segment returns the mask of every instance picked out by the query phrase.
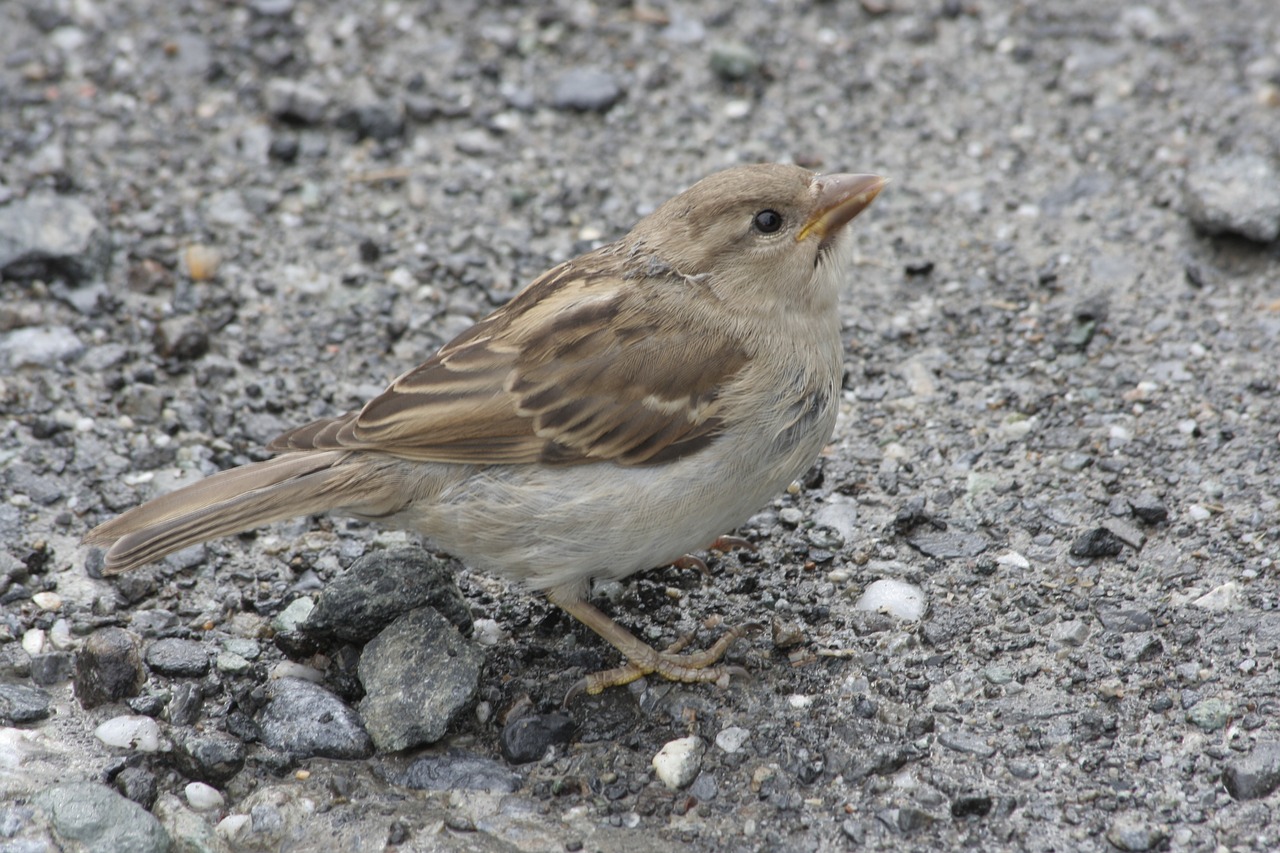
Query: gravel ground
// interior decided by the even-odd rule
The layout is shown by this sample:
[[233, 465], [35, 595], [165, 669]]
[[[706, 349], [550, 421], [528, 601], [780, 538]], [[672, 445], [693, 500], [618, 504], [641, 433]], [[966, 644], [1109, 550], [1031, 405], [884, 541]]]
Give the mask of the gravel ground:
[[[0, 5], [0, 324], [0, 850], [938, 850], [1272, 850], [1280, 846], [1280, 612], [1280, 12], [1273, 1], [1007, 4], [986, 0], [739, 3], [318, 3], [305, 0], [14, 0]], [[88, 527], [189, 477], [264, 457], [260, 446], [286, 427], [355, 406], [550, 265], [625, 232], [640, 215], [701, 176], [736, 162], [776, 161], [889, 175], [893, 182], [855, 226], [858, 251], [843, 304], [848, 353], [845, 402], [834, 440], [815, 470], [742, 528], [758, 550], [709, 556], [710, 575], [665, 568], [597, 589], [597, 602], [655, 643], [748, 620], [767, 625], [732, 654], [753, 676], [722, 689], [650, 683], [559, 706], [581, 673], [617, 662], [611, 650], [535, 596], [437, 561], [409, 537], [342, 520], [302, 520], [190, 550], [123, 579], [101, 579], [101, 556], [77, 544]]]

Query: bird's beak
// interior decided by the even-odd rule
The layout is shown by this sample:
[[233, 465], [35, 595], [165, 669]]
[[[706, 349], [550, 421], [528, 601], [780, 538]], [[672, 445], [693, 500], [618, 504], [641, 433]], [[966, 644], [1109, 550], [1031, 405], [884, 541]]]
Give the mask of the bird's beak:
[[823, 245], [840, 231], [842, 227], [868, 207], [889, 180], [880, 176], [865, 174], [831, 174], [818, 176], [814, 181], [813, 188], [816, 195], [816, 210], [799, 232], [796, 238], [799, 242], [816, 235]]

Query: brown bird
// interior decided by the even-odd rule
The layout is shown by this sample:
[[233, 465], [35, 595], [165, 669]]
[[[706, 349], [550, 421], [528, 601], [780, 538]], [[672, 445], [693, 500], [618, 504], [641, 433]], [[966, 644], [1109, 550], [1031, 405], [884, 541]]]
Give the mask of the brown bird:
[[107, 547], [106, 572], [125, 572], [191, 545], [292, 517], [332, 511], [418, 532], [470, 565], [539, 590], [618, 649], [628, 664], [587, 678], [581, 685], [591, 693], [650, 673], [685, 682], [727, 681], [731, 669], [716, 664], [743, 629], [731, 630], [706, 652], [678, 654], [684, 643], [658, 653], [584, 599], [592, 578], [622, 578], [646, 568], [670, 563], [736, 527], [809, 467], [834, 432], [844, 362], [836, 300], [850, 250], [846, 224], [869, 205], [886, 182], [873, 174], [814, 174], [795, 165], [740, 166], [707, 177], [658, 208], [621, 239], [550, 269], [504, 306], [466, 330], [359, 410], [292, 429], [269, 444], [279, 457], [222, 472], [147, 503], [91, 530], [84, 542]]

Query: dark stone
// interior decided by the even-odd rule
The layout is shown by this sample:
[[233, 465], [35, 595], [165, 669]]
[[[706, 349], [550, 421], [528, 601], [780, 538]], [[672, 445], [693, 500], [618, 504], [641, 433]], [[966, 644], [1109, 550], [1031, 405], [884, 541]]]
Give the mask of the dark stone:
[[520, 776], [496, 761], [466, 754], [428, 755], [413, 762], [398, 783], [411, 788], [423, 790], [484, 790], [510, 793], [519, 789], [522, 780]]
[[346, 759], [366, 758], [373, 753], [373, 744], [356, 713], [323, 687], [295, 678], [282, 678], [268, 683], [266, 690], [266, 701], [257, 718], [262, 741], [267, 746], [296, 758], [319, 757]]
[[395, 550], [370, 552], [359, 559], [324, 588], [311, 612], [300, 627], [302, 632], [321, 637], [332, 637], [358, 644], [366, 643], [402, 614], [426, 606], [434, 607], [465, 636], [471, 636], [473, 625], [469, 607], [458, 589], [448, 564], [432, 557], [422, 549], [404, 548]]
[[156, 718], [163, 712], [166, 703], [164, 697], [154, 694], [148, 694], [127, 699], [125, 703], [135, 714]]
[[34, 195], [0, 207], [0, 276], [14, 280], [63, 280], [75, 284], [103, 278], [110, 266], [111, 244], [108, 233], [85, 204], [74, 198], [52, 195]]
[[451, 721], [473, 702], [485, 654], [478, 647], [464, 639], [434, 608], [424, 607], [400, 617], [366, 646], [359, 662], [358, 673], [367, 695], [359, 706], [369, 732], [380, 751], [395, 751], [439, 740], [446, 732]]
[[51, 696], [45, 691], [38, 688], [20, 684], [0, 683], [0, 721], [9, 724], [20, 724], [32, 722], [47, 718], [50, 714]]
[[227, 734], [219, 732], [189, 732], [175, 736], [175, 748], [172, 755], [176, 768], [187, 778], [202, 781], [215, 786], [223, 785], [238, 773], [244, 766], [246, 755], [245, 747], [239, 740]]
[[141, 767], [127, 767], [116, 775], [112, 782], [117, 791], [125, 797], [147, 809], [151, 808], [157, 797], [157, 784], [155, 774]]
[[210, 664], [208, 652], [201, 643], [177, 638], [168, 638], [155, 641], [146, 649], [145, 658], [147, 665], [154, 671], [160, 674], [175, 677], [197, 677], [205, 675], [209, 671]]
[[500, 745], [503, 756], [511, 763], [518, 764], [539, 760], [552, 745], [568, 743], [577, 727], [572, 719], [560, 713], [551, 714], [521, 717], [507, 723], [500, 734]]
[[174, 726], [188, 726], [196, 722], [200, 715], [203, 699], [203, 692], [199, 684], [192, 682], [185, 682], [175, 685], [166, 709], [169, 722]]
[[367, 103], [352, 106], [343, 111], [335, 122], [337, 126], [354, 131], [357, 137], [361, 139], [367, 138], [382, 142], [401, 136], [406, 128], [403, 107], [397, 103]]
[[1249, 800], [1267, 797], [1280, 786], [1280, 742], [1262, 742], [1257, 744], [1249, 755], [1227, 763], [1223, 770], [1222, 781], [1229, 794], [1236, 800]]
[[171, 358], [180, 361], [193, 361], [208, 353], [210, 346], [209, 332], [202, 321], [189, 317], [170, 320], [160, 323], [156, 328], [154, 343], [158, 354], [164, 358]]
[[958, 797], [951, 802], [951, 813], [954, 818], [977, 817], [985, 817], [991, 810], [993, 806], [993, 801], [991, 797], [978, 795], [968, 795]]
[[291, 660], [302, 661], [316, 654], [320, 649], [316, 635], [300, 631], [281, 631], [275, 634], [272, 641], [275, 646]]
[[1093, 558], [1115, 556], [1121, 553], [1123, 549], [1123, 542], [1115, 533], [1104, 527], [1096, 527], [1079, 536], [1071, 545], [1070, 552], [1073, 556], [1088, 558]]
[[1151, 630], [1154, 626], [1154, 619], [1149, 612], [1137, 609], [1098, 608], [1097, 613], [1098, 620], [1109, 630], [1121, 633], [1137, 633]]
[[43, 686], [48, 686], [66, 681], [71, 678], [73, 667], [73, 658], [72, 653], [64, 651], [54, 651], [34, 656], [31, 661], [31, 678], [34, 683]]
[[1149, 493], [1142, 493], [1130, 502], [1133, 513], [1140, 521], [1152, 525], [1162, 523], [1169, 519], [1169, 511], [1167, 507], [1160, 499]]
[[82, 707], [87, 709], [137, 695], [146, 678], [135, 638], [130, 633], [119, 627], [105, 627], [93, 632], [86, 640], [74, 659], [74, 682], [75, 694]]

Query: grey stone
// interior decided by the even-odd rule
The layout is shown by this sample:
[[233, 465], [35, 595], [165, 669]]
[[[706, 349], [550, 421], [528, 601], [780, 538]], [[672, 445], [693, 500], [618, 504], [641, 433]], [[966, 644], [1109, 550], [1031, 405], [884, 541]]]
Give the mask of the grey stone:
[[426, 790], [483, 790], [509, 793], [518, 790], [521, 784], [521, 777], [499, 762], [470, 755], [449, 754], [425, 756], [413, 762], [398, 783], [411, 788]]
[[975, 533], [930, 530], [910, 534], [907, 539], [908, 544], [927, 555], [941, 559], [969, 558], [978, 556], [988, 547], [989, 541], [985, 536]]
[[468, 604], [459, 591], [450, 568], [421, 549], [404, 548], [394, 550], [369, 552], [326, 586], [300, 628], [305, 633], [320, 637], [333, 636], [345, 641], [360, 644], [367, 642], [402, 614], [428, 605], [442, 614], [467, 637], [472, 633], [472, 620]]
[[1222, 780], [1229, 794], [1236, 800], [1251, 800], [1267, 797], [1280, 786], [1280, 742], [1263, 742], [1257, 744], [1251, 753], [1241, 758], [1228, 762], [1223, 769]]
[[8, 724], [18, 724], [34, 722], [46, 718], [50, 715], [51, 695], [44, 690], [26, 685], [6, 683], [0, 683], [0, 722]]
[[713, 72], [724, 81], [730, 82], [743, 80], [759, 74], [762, 63], [760, 57], [753, 49], [743, 43], [730, 41], [718, 43], [712, 46], [710, 57], [710, 66]]
[[938, 743], [954, 751], [973, 755], [983, 758], [991, 758], [995, 753], [995, 749], [980, 736], [966, 731], [945, 731], [938, 734]]
[[265, 86], [264, 98], [267, 109], [271, 114], [278, 118], [303, 124], [317, 124], [323, 122], [328, 111], [330, 102], [328, 94], [322, 90], [308, 84], [284, 79], [274, 79]]
[[267, 702], [257, 716], [263, 743], [270, 747], [300, 758], [313, 756], [344, 759], [365, 758], [373, 753], [373, 745], [358, 716], [335, 695], [319, 685], [293, 678], [282, 678], [269, 683], [267, 687]]
[[159, 674], [178, 677], [199, 677], [207, 673], [210, 667], [209, 655], [202, 643], [175, 638], [167, 638], [156, 641], [146, 648], [145, 659], [148, 667]]
[[500, 736], [500, 747], [504, 758], [514, 764], [525, 763], [541, 759], [552, 745], [568, 743], [576, 728], [574, 721], [560, 712], [541, 715], [524, 716], [510, 721], [504, 726]]
[[50, 686], [70, 679], [73, 667], [73, 658], [71, 652], [59, 651], [52, 651], [33, 656], [31, 662], [31, 678], [34, 683], [44, 686]]
[[1211, 733], [1223, 729], [1226, 725], [1231, 716], [1232, 708], [1231, 704], [1220, 699], [1212, 698], [1195, 703], [1186, 714], [1187, 721], [1207, 733]]
[[240, 741], [230, 735], [219, 732], [188, 732], [175, 735], [175, 748], [172, 754], [175, 765], [184, 776], [216, 786], [221, 786], [237, 774], [244, 766], [246, 755], [245, 747]]
[[55, 785], [36, 795], [34, 802], [47, 813], [53, 829], [62, 839], [79, 842], [94, 853], [168, 853], [173, 843], [157, 819], [143, 807], [101, 784], [86, 782]]
[[1133, 851], [1137, 853], [1157, 848], [1165, 841], [1167, 834], [1164, 829], [1151, 823], [1150, 815], [1128, 812], [1116, 816], [1107, 831], [1106, 836], [1108, 841], [1121, 851]]
[[101, 278], [108, 272], [111, 256], [111, 243], [108, 233], [88, 207], [78, 199], [46, 194], [40, 194], [0, 207], [0, 276], [17, 280], [65, 280], [73, 284]]
[[73, 682], [77, 699], [84, 708], [88, 709], [103, 704], [138, 695], [145, 678], [145, 674], [135, 640], [131, 634], [119, 627], [106, 627], [98, 630], [89, 636], [75, 657]]
[[1280, 236], [1280, 172], [1268, 158], [1254, 154], [1244, 154], [1222, 158], [1188, 170], [1184, 186], [1184, 202], [1187, 215], [1196, 227], [1210, 234], [1235, 234], [1259, 242], [1270, 242]]
[[19, 328], [0, 335], [0, 355], [10, 368], [16, 370], [26, 367], [49, 368], [63, 362], [71, 361], [84, 352], [85, 346], [69, 327], [60, 325]]
[[400, 617], [365, 647], [358, 665], [358, 674], [367, 694], [359, 706], [370, 734], [380, 751], [396, 751], [418, 745], [432, 743], [443, 737], [451, 721], [474, 700], [484, 655], [480, 649], [463, 638], [454, 627], [432, 608], [424, 607]]
[[31, 669], [31, 659], [29, 655], [19, 642], [11, 642], [0, 645], [0, 679], [25, 679], [30, 677]]
[[552, 105], [558, 109], [585, 111], [606, 111], [622, 97], [623, 92], [616, 78], [611, 74], [600, 70], [588, 68], [576, 68], [567, 72], [559, 78], [554, 87], [552, 95]]

